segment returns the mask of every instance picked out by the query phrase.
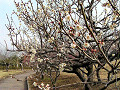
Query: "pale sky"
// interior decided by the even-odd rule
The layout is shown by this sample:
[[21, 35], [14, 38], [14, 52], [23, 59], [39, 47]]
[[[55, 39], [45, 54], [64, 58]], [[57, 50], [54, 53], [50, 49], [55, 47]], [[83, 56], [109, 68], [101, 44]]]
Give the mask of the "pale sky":
[[[0, 0], [0, 49], [2, 49], [5, 45], [4, 39], [7, 43], [8, 44], [8, 48], [11, 48], [11, 43], [7, 34], [9, 33], [5, 25], [5, 24], [9, 24], [8, 23], [6, 15], [7, 13], [9, 17], [14, 9], [15, 11], [16, 9], [16, 8], [14, 4], [14, 0]], [[16, 0], [17, 2], [22, 0], [17, 0]], [[24, 1], [29, 1], [27, 0], [23, 0]], [[1, 45], [2, 43], [2, 47]]]
[[[15, 6], [13, 0], [0, 0], [0, 44], [4, 45], [4, 46], [3, 45], [0, 49], [5, 46], [5, 45], [4, 39], [7, 43], [9, 48], [11, 45], [8, 35], [7, 37], [8, 32], [9, 33], [6, 27], [5, 28], [5, 24], [9, 23], [7, 21], [6, 13], [7, 14], [10, 16], [10, 15], [15, 8]], [[0, 46], [1, 46], [2, 45], [0, 45]]]

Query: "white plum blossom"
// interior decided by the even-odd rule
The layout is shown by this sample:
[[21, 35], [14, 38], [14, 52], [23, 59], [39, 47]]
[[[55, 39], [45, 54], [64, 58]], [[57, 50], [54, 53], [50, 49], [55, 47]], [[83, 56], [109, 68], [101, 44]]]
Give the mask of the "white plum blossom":
[[35, 83], [34, 81], [33, 86], [35, 86], [36, 88], [37, 84], [36, 81]]
[[114, 30], [114, 28], [112, 24], [108, 27], [112, 30]]
[[88, 33], [86, 36], [86, 40], [91, 40], [91, 37]]
[[39, 68], [39, 65], [37, 63], [37, 68]]
[[85, 42], [83, 46], [85, 47], [89, 47], [91, 45], [89, 43]]
[[116, 27], [118, 25], [115, 23], [113, 23], [113, 27]]
[[49, 43], [52, 43], [53, 42], [50, 37], [48, 40]]
[[48, 41], [49, 43], [53, 43], [54, 39], [54, 37], [52, 37], [48, 39]]
[[112, 56], [115, 56], [115, 54], [112, 54]]
[[39, 58], [38, 59], [37, 58], [38, 62], [43, 62], [43, 59]]
[[76, 44], [72, 43], [71, 42], [71, 47], [74, 48], [76, 48]]
[[117, 17], [117, 15], [113, 15], [113, 21], [116, 21]]
[[29, 28], [30, 30], [34, 30], [34, 29], [31, 25]]
[[61, 1], [60, 4], [63, 5], [63, 1]]
[[70, 21], [71, 18], [70, 15], [66, 15], [68, 16], [65, 16], [65, 20], [68, 21]]
[[75, 26], [76, 30], [81, 30], [82, 28], [82, 26], [81, 26], [78, 24]]
[[60, 64], [59, 65], [60, 71], [63, 71], [65, 66], [66, 66], [66, 63], [62, 63]]
[[50, 37], [52, 38], [50, 39], [54, 41], [54, 37]]
[[34, 54], [36, 54], [36, 49], [31, 49], [31, 52]]
[[40, 13], [40, 11], [42, 10], [38, 9], [38, 13]]
[[35, 62], [34, 58], [35, 56], [35, 54], [32, 54], [30, 60], [30, 62]]
[[43, 59], [47, 61], [50, 59], [48, 58]]
[[44, 83], [41, 83], [41, 86], [44, 87]]
[[75, 34], [76, 37], [80, 36], [80, 34], [81, 33], [77, 32]]
[[56, 55], [60, 57], [61, 55], [61, 53], [59, 53]]
[[66, 45], [64, 44], [66, 43], [62, 42], [62, 46]]
[[104, 22], [104, 25], [106, 25], [109, 19], [109, 17], [107, 17]]
[[42, 90], [42, 89], [41, 85], [38, 85], [38, 88]]
[[43, 83], [40, 84], [42, 85], [38, 85], [38, 88], [41, 90], [50, 90], [50, 85], [48, 83], [45, 87]]
[[49, 87], [51, 85], [47, 84], [46, 87]]
[[62, 63], [58, 66], [60, 66], [60, 68], [64, 68], [66, 65], [66, 63]]
[[60, 48], [60, 51], [63, 52], [64, 52], [64, 48]]

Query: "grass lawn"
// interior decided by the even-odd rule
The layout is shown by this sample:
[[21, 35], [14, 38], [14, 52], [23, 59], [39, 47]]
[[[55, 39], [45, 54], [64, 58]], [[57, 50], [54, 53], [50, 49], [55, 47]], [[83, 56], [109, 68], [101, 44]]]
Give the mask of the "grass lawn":
[[0, 70], [0, 79], [4, 78], [10, 75], [16, 74], [24, 72], [25, 71], [17, 70], [10, 70], [7, 72], [3, 70]]

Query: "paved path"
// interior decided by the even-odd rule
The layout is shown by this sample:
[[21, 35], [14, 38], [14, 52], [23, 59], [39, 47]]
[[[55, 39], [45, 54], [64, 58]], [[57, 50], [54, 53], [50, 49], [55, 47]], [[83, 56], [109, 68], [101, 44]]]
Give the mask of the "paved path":
[[[14, 76], [15, 78], [10, 78], [10, 77], [0, 81], [0, 90], [27, 90], [27, 83], [26, 83], [26, 77], [29, 76], [31, 74], [36, 73], [32, 71], [27, 71], [28, 72], [22, 73], [22, 74], [16, 75]], [[17, 78], [17, 79], [14, 79]], [[18, 79], [18, 80], [17, 80]]]

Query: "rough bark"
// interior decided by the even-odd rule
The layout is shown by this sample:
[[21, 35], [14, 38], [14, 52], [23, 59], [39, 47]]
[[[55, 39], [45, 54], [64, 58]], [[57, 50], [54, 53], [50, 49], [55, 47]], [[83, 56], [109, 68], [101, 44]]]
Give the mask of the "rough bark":
[[[85, 82], [85, 79], [81, 73], [81, 70], [78, 68], [73, 68], [73, 69], [75, 73], [79, 78], [82, 82]], [[86, 83], [85, 86], [84, 90], [91, 90], [91, 89], [90, 85]]]

